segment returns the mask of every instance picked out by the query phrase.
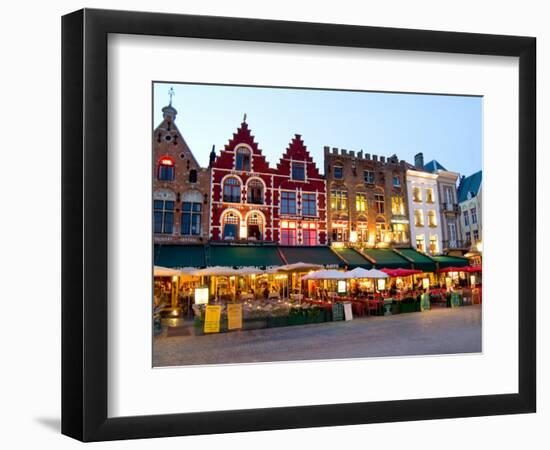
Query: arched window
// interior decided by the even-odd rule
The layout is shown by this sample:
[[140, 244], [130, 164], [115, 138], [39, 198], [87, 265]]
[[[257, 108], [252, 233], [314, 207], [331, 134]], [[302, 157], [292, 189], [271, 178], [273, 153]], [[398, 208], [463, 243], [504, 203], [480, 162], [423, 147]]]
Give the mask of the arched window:
[[247, 235], [249, 240], [254, 240], [261, 241], [263, 234], [263, 217], [258, 213], [253, 213], [248, 216], [247, 223]]
[[251, 154], [249, 148], [241, 146], [236, 149], [236, 153], [235, 168], [236, 170], [251, 171]]
[[223, 201], [233, 203], [240, 203], [241, 199], [241, 183], [237, 178], [231, 177], [225, 180], [223, 187]]
[[193, 169], [189, 171], [189, 182], [192, 183], [196, 183], [197, 181], [197, 170]]
[[240, 224], [240, 217], [234, 212], [230, 211], [223, 216], [222, 228], [223, 230], [223, 240], [236, 240], [238, 237], [239, 228]]
[[260, 180], [254, 179], [249, 181], [247, 189], [247, 193], [248, 203], [257, 204], [264, 204], [264, 188], [263, 184]]
[[157, 174], [158, 180], [163, 181], [173, 181], [175, 174], [175, 164], [173, 159], [169, 157], [165, 156], [161, 158], [158, 163]]

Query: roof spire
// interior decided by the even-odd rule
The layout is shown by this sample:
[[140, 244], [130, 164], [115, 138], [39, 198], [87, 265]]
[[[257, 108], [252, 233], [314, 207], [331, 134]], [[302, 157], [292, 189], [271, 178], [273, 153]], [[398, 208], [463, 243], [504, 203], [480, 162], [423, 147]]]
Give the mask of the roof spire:
[[169, 105], [170, 106], [172, 106], [172, 99], [175, 94], [175, 92], [173, 88], [174, 87], [170, 87], [169, 91], [168, 92], [170, 98]]
[[247, 116], [246, 111], [243, 116], [243, 123], [246, 123]]

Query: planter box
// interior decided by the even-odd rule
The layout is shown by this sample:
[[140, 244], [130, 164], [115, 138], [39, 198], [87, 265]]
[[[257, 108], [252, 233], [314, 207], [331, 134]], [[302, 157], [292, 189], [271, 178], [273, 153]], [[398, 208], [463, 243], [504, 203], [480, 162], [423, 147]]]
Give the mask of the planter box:
[[420, 310], [420, 305], [416, 302], [412, 303], [401, 303], [400, 306], [400, 313], [407, 313], [416, 312]]
[[267, 327], [270, 328], [286, 326], [288, 325], [288, 316], [282, 316], [278, 317], [269, 317], [267, 320]]

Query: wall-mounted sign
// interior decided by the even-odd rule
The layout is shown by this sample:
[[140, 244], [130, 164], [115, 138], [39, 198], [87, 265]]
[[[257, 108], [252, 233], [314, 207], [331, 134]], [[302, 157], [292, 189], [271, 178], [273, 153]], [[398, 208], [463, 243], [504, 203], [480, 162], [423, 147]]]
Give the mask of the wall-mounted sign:
[[220, 330], [221, 306], [217, 305], [207, 305], [206, 307], [204, 327], [204, 333], [218, 333]]

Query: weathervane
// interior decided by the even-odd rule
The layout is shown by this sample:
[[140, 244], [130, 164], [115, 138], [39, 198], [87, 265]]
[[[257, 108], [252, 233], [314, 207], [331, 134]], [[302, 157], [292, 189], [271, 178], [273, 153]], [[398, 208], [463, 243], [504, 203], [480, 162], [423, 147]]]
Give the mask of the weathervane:
[[170, 87], [170, 90], [168, 92], [170, 99], [169, 106], [172, 106], [172, 98], [175, 94], [175, 92], [173, 88], [174, 87]]

